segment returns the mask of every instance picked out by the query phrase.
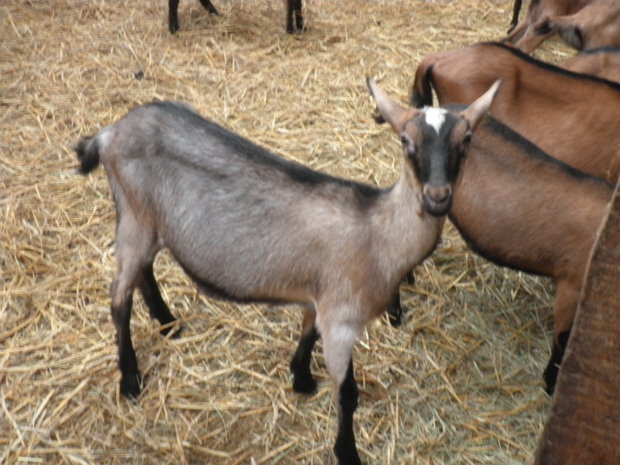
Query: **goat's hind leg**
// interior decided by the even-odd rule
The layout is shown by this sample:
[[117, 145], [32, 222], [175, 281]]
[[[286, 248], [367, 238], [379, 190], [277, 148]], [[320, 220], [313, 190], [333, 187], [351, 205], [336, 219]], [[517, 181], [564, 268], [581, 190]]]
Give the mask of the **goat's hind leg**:
[[[175, 328], [173, 324], [177, 319], [171, 313], [160, 292], [160, 290], [154, 276], [152, 262], [142, 269], [141, 279], [139, 286], [141, 292], [149, 310], [151, 317], [157, 319], [163, 327], [160, 332], [162, 335], [166, 335]], [[177, 328], [171, 336], [178, 337], [180, 333], [180, 327]]]
[[211, 2], [210, 0], [200, 0], [200, 2], [205, 9], [210, 13], [215, 15], [219, 15], [218, 11], [217, 10]]
[[307, 394], [312, 394], [316, 392], [317, 384], [313, 377], [310, 369], [311, 355], [314, 346], [319, 337], [319, 334], [315, 326], [316, 311], [312, 308], [304, 308], [304, 317], [302, 325], [302, 335], [290, 364], [290, 368], [293, 375], [293, 389], [297, 392]]
[[141, 279], [141, 273], [147, 263], [152, 263], [154, 254], [153, 249], [154, 242], [150, 234], [145, 234], [145, 228], [139, 225], [133, 218], [131, 214], [126, 214], [119, 218], [117, 227], [116, 248], [117, 272], [111, 287], [111, 312], [117, 333], [118, 354], [119, 358], [118, 365], [121, 372], [120, 390], [122, 395], [133, 398], [139, 396], [141, 381], [136, 355], [132, 343], [130, 326], [133, 292]]

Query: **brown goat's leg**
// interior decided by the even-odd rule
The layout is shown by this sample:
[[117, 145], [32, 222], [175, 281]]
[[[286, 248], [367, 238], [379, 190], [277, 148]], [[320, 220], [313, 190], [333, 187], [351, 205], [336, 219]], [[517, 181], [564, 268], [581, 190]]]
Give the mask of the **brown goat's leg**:
[[552, 352], [549, 362], [543, 374], [543, 378], [546, 384], [545, 391], [550, 397], [554, 392], [560, 367], [568, 340], [570, 335], [570, 330], [568, 330], [559, 334], [554, 340]]
[[[154, 276], [152, 262], [142, 270], [142, 274], [139, 286], [141, 292], [148, 307], [151, 317], [157, 319], [161, 325], [165, 327], [160, 331], [162, 335], [167, 335], [173, 328], [172, 324], [176, 321], [162, 297], [157, 283]], [[178, 329], [172, 336], [176, 337], [181, 333]]]
[[510, 23], [510, 27], [507, 32], [508, 33], [512, 32], [512, 31], [516, 26], [518, 22], [519, 15], [521, 8], [522, 4], [522, 0], [515, 0], [515, 2], [513, 8], [513, 15]]
[[302, 335], [290, 364], [290, 369], [293, 374], [293, 389], [297, 392], [307, 394], [312, 394], [316, 392], [317, 384], [313, 377], [310, 369], [311, 355], [314, 346], [319, 337], [319, 334], [315, 326], [315, 319], [316, 313], [314, 309], [306, 308], [304, 311], [304, 317], [302, 325]]
[[556, 282], [556, 288], [554, 304], [554, 342], [551, 356], [547, 366], [543, 374], [543, 378], [546, 385], [545, 390], [549, 395], [553, 394], [555, 387], [566, 345], [570, 334], [570, 330], [575, 316], [580, 296], [580, 290], [581, 286], [565, 280]]
[[353, 427], [353, 415], [357, 407], [359, 394], [353, 372], [352, 351], [357, 335], [356, 330], [345, 324], [340, 324], [330, 321], [326, 329], [319, 325], [323, 341], [325, 361], [334, 385], [334, 401], [338, 411], [338, 431], [334, 451], [340, 465], [360, 465], [361, 461], [357, 452]]

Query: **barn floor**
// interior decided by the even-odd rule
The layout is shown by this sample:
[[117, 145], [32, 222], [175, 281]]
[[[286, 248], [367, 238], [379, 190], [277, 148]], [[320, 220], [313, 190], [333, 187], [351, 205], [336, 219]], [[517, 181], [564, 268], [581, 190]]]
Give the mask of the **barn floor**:
[[[119, 118], [131, 107], [156, 99], [184, 100], [200, 113], [279, 154], [328, 173], [383, 186], [395, 182], [400, 166], [400, 145], [389, 129], [372, 122], [373, 105], [365, 87], [365, 76], [377, 76], [386, 90], [405, 102], [417, 63], [426, 53], [502, 37], [509, 23], [511, 0], [422, 1], [310, 0], [305, 8], [308, 31], [302, 35], [285, 35], [283, 2], [247, 1], [216, 2], [221, 16], [208, 16], [197, 1], [180, 2], [181, 31], [175, 37], [168, 34], [166, 2], [83, 0], [4, 0], [0, 5], [0, 245], [0, 464], [332, 464], [336, 422], [329, 381], [319, 346], [312, 365], [320, 382], [318, 394], [308, 398], [291, 391], [288, 364], [299, 336], [300, 310], [293, 306], [234, 305], [201, 297], [178, 267], [164, 252], [156, 261], [156, 273], [173, 312], [182, 319], [184, 330], [179, 340], [160, 337], [140, 298], [136, 298], [133, 324], [134, 342], [145, 379], [144, 392], [135, 404], [119, 397], [113, 326], [110, 319], [108, 290], [114, 269], [114, 210], [103, 169], [85, 178], [77, 174], [73, 148], [78, 139]], [[532, 459], [549, 403], [540, 378], [550, 350], [550, 282], [499, 268], [471, 254], [450, 225], [436, 253], [417, 269], [417, 284], [400, 288], [408, 310], [405, 326], [394, 330], [384, 318], [371, 325], [357, 344], [354, 356], [362, 398], [355, 417], [359, 451], [367, 464], [524, 464]], [[553, 62], [569, 52], [553, 42], [538, 54]]]

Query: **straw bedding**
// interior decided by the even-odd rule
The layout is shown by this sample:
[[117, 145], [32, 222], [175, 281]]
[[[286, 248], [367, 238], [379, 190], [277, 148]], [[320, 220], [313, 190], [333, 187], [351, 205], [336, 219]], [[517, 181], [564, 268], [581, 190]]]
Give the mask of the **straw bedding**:
[[[509, 22], [511, 2], [494, 0], [424, 1], [310, 0], [305, 8], [308, 30], [304, 35], [285, 35], [283, 3], [253, 0], [216, 3], [221, 16], [209, 16], [195, 0], [180, 2], [181, 33], [168, 34], [166, 2], [118, 0], [4, 0], [0, 5], [0, 331], [0, 463], [91, 464], [331, 464], [336, 425], [331, 389], [319, 344], [312, 365], [320, 383], [318, 394], [307, 398], [291, 391], [288, 364], [299, 336], [299, 308], [238, 305], [203, 298], [166, 252], [154, 264], [166, 300], [183, 323], [182, 337], [172, 340], [160, 336], [140, 298], [136, 298], [133, 322], [134, 343], [146, 382], [144, 392], [135, 404], [119, 397], [113, 326], [109, 314], [108, 288], [114, 271], [113, 245], [115, 213], [102, 169], [85, 178], [76, 174], [73, 147], [78, 139], [121, 117], [129, 108], [156, 99], [184, 100], [207, 117], [280, 154], [331, 174], [385, 186], [395, 181], [400, 165], [399, 142], [387, 127], [374, 125], [364, 77], [381, 77], [384, 89], [405, 101], [417, 62], [427, 53], [502, 36]], [[361, 399], [355, 418], [359, 452], [366, 463], [431, 464], [517, 464], [530, 462], [549, 402], [539, 379], [549, 352], [551, 291], [549, 282], [496, 267], [470, 253], [450, 225], [437, 252], [418, 269], [416, 286], [402, 286], [402, 298], [408, 309], [404, 328], [392, 329], [383, 318], [370, 326], [357, 345], [354, 355]], [[568, 53], [555, 43], [539, 52], [553, 62]]]

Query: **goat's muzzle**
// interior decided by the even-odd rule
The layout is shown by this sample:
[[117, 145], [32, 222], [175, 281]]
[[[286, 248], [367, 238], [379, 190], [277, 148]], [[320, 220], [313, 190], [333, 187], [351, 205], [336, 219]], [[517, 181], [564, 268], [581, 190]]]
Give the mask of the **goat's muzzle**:
[[439, 187], [433, 187], [427, 184], [423, 189], [423, 201], [425, 210], [433, 216], [442, 216], [448, 213], [452, 203], [452, 186], [446, 185]]

